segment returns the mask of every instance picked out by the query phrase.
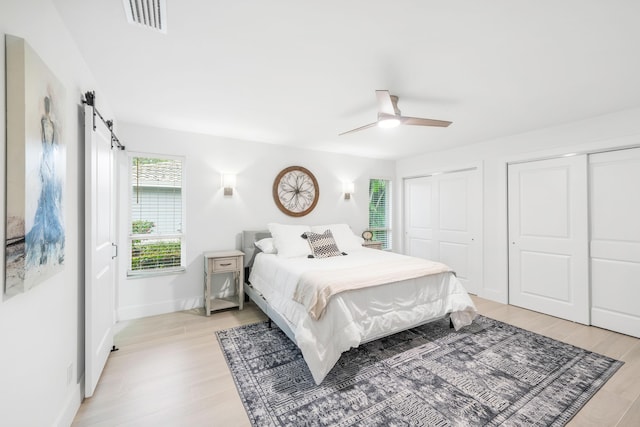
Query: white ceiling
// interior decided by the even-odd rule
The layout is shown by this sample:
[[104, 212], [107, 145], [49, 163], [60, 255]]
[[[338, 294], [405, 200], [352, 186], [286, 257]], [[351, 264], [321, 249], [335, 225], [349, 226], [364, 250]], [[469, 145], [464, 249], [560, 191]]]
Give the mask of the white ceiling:
[[[98, 100], [103, 96], [114, 110], [116, 120], [241, 139], [379, 158], [394, 159], [481, 141], [640, 106], [640, 2], [636, 0], [383, 0], [325, 0], [321, 1], [281, 0], [167, 0], [167, 34], [127, 24], [122, 0], [53, 0], [99, 84]], [[374, 128], [339, 137], [338, 133], [376, 121], [375, 89], [386, 89], [400, 97], [398, 105], [404, 115], [454, 121], [449, 128], [407, 126], [391, 129]]]

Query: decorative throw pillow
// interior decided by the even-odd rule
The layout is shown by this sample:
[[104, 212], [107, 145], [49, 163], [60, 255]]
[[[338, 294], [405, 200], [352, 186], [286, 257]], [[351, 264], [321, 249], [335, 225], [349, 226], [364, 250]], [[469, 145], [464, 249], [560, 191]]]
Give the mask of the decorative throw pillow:
[[307, 239], [313, 255], [308, 257], [323, 258], [346, 255], [340, 251], [336, 243], [330, 230], [326, 230], [324, 233], [318, 234], [320, 233], [307, 232], [303, 233], [301, 237]]

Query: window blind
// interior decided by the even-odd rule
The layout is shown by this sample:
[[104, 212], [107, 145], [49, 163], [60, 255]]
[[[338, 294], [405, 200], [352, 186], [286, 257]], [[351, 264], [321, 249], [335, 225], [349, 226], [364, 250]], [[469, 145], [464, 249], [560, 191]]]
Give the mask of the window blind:
[[183, 168], [182, 161], [178, 159], [171, 159], [140, 157], [133, 157], [131, 164], [131, 189], [130, 210], [131, 271], [154, 271], [172, 269], [182, 266], [182, 237], [183, 223], [182, 176]]
[[373, 239], [382, 243], [383, 249], [388, 249], [392, 247], [391, 212], [391, 182], [383, 179], [370, 179], [369, 184], [369, 228], [373, 233]]

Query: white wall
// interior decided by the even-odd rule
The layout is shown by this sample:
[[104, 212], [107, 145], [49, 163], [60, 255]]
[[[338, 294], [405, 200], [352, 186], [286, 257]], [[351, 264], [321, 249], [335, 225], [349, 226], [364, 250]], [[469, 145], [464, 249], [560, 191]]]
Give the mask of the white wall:
[[[78, 107], [83, 92], [94, 89], [100, 92], [53, 4], [48, 0], [2, 0], [0, 7], [0, 59], [5, 57], [4, 33], [24, 38], [62, 83], [66, 92], [65, 106], [66, 182], [63, 196], [65, 207], [66, 252], [64, 270], [28, 292], [0, 302], [0, 426], [36, 426], [69, 425], [80, 404], [81, 388], [79, 384], [84, 367], [84, 326], [82, 242], [84, 238], [82, 212], [84, 206], [82, 176], [83, 164], [78, 121]], [[3, 202], [5, 198], [5, 66], [0, 68], [0, 134], [0, 186]], [[5, 205], [0, 209], [1, 235], [4, 242]], [[0, 275], [4, 287], [4, 262], [0, 262]], [[72, 370], [72, 380], [67, 384], [67, 370], [70, 365]]]
[[[121, 254], [119, 266], [118, 312], [121, 319], [134, 318], [203, 306], [203, 252], [209, 250], [240, 249], [240, 231], [248, 229], [265, 229], [268, 222], [300, 224], [348, 223], [356, 233], [360, 233], [368, 226], [368, 179], [375, 177], [393, 179], [395, 172], [395, 162], [362, 158], [280, 146], [242, 141], [155, 128], [120, 122], [118, 126], [118, 136], [129, 152], [185, 156], [186, 190], [186, 273], [155, 277], [128, 279], [126, 275], [127, 266], [128, 198], [126, 153], [121, 159], [119, 176], [120, 180], [120, 230]], [[305, 217], [297, 218], [286, 216], [276, 206], [272, 197], [273, 180], [281, 170], [291, 165], [299, 165], [307, 168], [316, 176], [320, 190], [320, 197], [316, 208]], [[224, 196], [221, 184], [221, 173], [236, 173], [237, 181], [233, 196]], [[342, 185], [343, 180], [354, 181], [355, 191], [350, 200], [343, 200]]]
[[[402, 180], [406, 177], [476, 166], [480, 168], [483, 190], [483, 282], [479, 296], [505, 303], [508, 301], [507, 196], [507, 163], [511, 162], [562, 155], [575, 152], [586, 152], [615, 147], [622, 147], [640, 144], [640, 108], [596, 117], [586, 120], [476, 144], [470, 146], [422, 155], [397, 161], [396, 194], [402, 196]], [[399, 251], [403, 246], [402, 233], [397, 231], [393, 249]], [[397, 215], [394, 222], [394, 228], [400, 232], [403, 226], [401, 217]], [[401, 197], [397, 197], [395, 209], [399, 212], [403, 202]]]

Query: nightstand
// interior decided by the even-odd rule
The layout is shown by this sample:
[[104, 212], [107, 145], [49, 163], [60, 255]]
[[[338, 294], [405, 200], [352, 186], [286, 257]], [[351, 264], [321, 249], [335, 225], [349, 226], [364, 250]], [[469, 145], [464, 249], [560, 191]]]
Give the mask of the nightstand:
[[[214, 251], [204, 252], [204, 286], [205, 312], [208, 317], [212, 311], [214, 311], [228, 308], [237, 307], [241, 310], [243, 309], [244, 295], [244, 290], [243, 286], [244, 280], [244, 253], [235, 249], [231, 251]], [[212, 279], [215, 274], [232, 273], [236, 291], [235, 295], [220, 298], [212, 296], [211, 288], [212, 284]]]
[[375, 249], [382, 250], [382, 242], [371, 240], [365, 240], [362, 246], [369, 248]]

